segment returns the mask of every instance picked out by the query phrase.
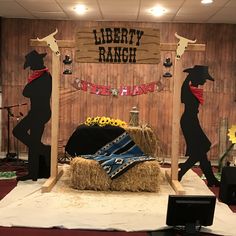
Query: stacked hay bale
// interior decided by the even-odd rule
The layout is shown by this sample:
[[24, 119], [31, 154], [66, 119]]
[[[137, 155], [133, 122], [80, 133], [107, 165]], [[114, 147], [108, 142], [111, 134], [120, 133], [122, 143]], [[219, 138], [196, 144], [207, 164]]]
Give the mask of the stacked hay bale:
[[133, 167], [115, 179], [111, 180], [104, 170], [97, 161], [92, 160], [88, 160], [80, 157], [76, 157], [71, 161], [70, 174], [70, 181], [72, 187], [80, 190], [95, 190], [106, 191], [110, 190], [117, 191], [130, 191], [137, 192], [141, 191], [154, 192], [158, 192], [160, 189], [161, 179], [161, 172], [160, 167], [158, 161], [149, 161], [138, 163]]
[[[80, 190], [97, 190], [106, 191], [110, 190], [115, 191], [131, 191], [136, 192], [141, 191], [154, 192], [158, 192], [160, 189], [160, 185], [163, 180], [163, 178], [158, 160], [140, 162], [135, 165], [123, 174], [112, 180], [110, 178], [104, 170], [99, 163], [93, 160], [88, 160], [80, 157], [76, 157], [71, 161], [70, 174], [70, 181], [72, 187]], [[125, 128], [126, 132], [128, 132], [131, 137], [134, 141], [142, 150], [145, 154], [153, 157], [157, 158], [157, 154], [160, 150], [160, 147], [156, 137], [153, 131], [149, 126], [130, 127], [130, 126]]]
[[129, 126], [125, 127], [126, 132], [128, 133], [133, 140], [142, 150], [145, 154], [157, 158], [158, 154], [162, 153], [162, 151], [158, 140], [152, 128], [146, 125], [142, 125], [144, 126], [133, 127]]

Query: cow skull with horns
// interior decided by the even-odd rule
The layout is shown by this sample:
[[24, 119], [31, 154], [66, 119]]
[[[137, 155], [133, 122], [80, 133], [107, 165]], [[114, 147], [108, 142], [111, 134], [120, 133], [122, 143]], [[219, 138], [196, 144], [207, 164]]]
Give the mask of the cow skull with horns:
[[38, 41], [46, 41], [47, 44], [56, 55], [59, 56], [60, 54], [56, 39], [54, 37], [55, 33], [56, 35], [58, 31], [57, 28], [54, 32], [47, 36], [41, 39], [37, 38]]
[[177, 45], [176, 55], [176, 59], [180, 59], [180, 58], [184, 52], [188, 45], [188, 43], [194, 43], [198, 40], [194, 39], [196, 40], [190, 40], [181, 36], [180, 36], [176, 33], [175, 32], [175, 37], [179, 39], [179, 41]]

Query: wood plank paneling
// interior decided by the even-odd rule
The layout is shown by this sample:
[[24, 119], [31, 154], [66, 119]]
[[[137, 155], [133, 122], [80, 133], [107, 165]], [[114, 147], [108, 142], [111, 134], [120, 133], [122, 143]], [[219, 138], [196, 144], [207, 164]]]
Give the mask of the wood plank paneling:
[[[0, 17], [0, 56], [1, 54], [1, 50], [2, 44], [1, 46], [2, 38], [2, 32], [1, 28], [2, 24], [2, 17]], [[0, 61], [0, 85], [2, 85], [2, 72], [1, 74], [2, 70], [1, 67], [2, 63]]]
[[[121, 85], [133, 85], [146, 83], [158, 80], [166, 70], [163, 63], [168, 56], [174, 61], [175, 52], [161, 51], [161, 62], [157, 64], [140, 64], [136, 65], [122, 64], [75, 63], [75, 49], [67, 47], [61, 49], [60, 107], [60, 128], [59, 135], [60, 145], [65, 144], [75, 128], [89, 116], [109, 116], [129, 122], [129, 112], [133, 106], [138, 106], [140, 113], [140, 121], [153, 127], [160, 141], [164, 155], [171, 155], [171, 128], [172, 112], [173, 78], [161, 78], [165, 86], [162, 91], [136, 96], [121, 96], [117, 97], [107, 96], [100, 96], [77, 90], [71, 85], [76, 77], [92, 83], [117, 87]], [[196, 64], [204, 64], [209, 65], [209, 69], [216, 82], [208, 82], [204, 87], [205, 104], [200, 108], [199, 117], [203, 128], [213, 144], [219, 140], [219, 122], [222, 117], [228, 118], [229, 126], [236, 123], [235, 83], [236, 65], [236, 25], [216, 24], [183, 24], [161, 23], [117, 22], [105, 22], [112, 27], [131, 27], [160, 29], [160, 43], [178, 43], [173, 33], [177, 32], [181, 36], [192, 39], [197, 38], [197, 44], [206, 44], [206, 52], [200, 52], [186, 51], [181, 59], [184, 68], [191, 67]], [[3, 18], [1, 31], [2, 39], [1, 57], [2, 69], [3, 107], [29, 101], [22, 96], [21, 92], [26, 83], [29, 71], [23, 70], [24, 56], [33, 49], [48, 53], [44, 63], [51, 69], [51, 54], [50, 49], [41, 47], [30, 47], [29, 39], [44, 37], [58, 28], [56, 39], [71, 40], [75, 41], [76, 33], [80, 28], [93, 27], [103, 27], [103, 22], [68, 21], [9, 19]], [[73, 75], [63, 75], [64, 65], [62, 61], [66, 54], [70, 54], [73, 60], [72, 69]], [[6, 113], [3, 112], [2, 128], [3, 132], [3, 150], [6, 151]], [[50, 143], [50, 124], [47, 124], [43, 139], [45, 143]], [[210, 152], [211, 159], [218, 159], [218, 144]], [[183, 156], [185, 147], [181, 131], [180, 151]], [[15, 139], [11, 135], [11, 148], [13, 152]], [[26, 114], [28, 106], [20, 108]], [[24, 146], [20, 144], [20, 150], [27, 150]], [[15, 126], [12, 118], [11, 127]], [[173, 73], [173, 66], [170, 71]]]

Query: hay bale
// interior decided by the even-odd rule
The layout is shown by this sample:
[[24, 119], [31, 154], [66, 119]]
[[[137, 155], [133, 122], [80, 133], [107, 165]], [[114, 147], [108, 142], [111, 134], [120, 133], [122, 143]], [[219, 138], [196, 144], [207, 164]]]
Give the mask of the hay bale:
[[92, 160], [88, 160], [80, 157], [76, 157], [71, 161], [70, 166], [70, 183], [72, 187], [81, 190], [100, 190], [105, 191], [109, 190], [111, 181], [110, 177], [109, 177], [101, 166], [97, 161]]
[[128, 133], [132, 139], [141, 149], [146, 155], [149, 155], [156, 158], [158, 157], [158, 155], [162, 153], [160, 143], [155, 134], [152, 128], [146, 125], [142, 125], [144, 126], [133, 127], [129, 126], [125, 127], [125, 129]]
[[138, 192], [140, 191], [157, 192], [160, 190], [160, 185], [162, 181], [161, 177], [162, 175], [160, 167], [158, 161], [148, 161], [139, 163], [115, 179], [111, 180], [104, 170], [97, 161], [92, 160], [88, 160], [80, 157], [76, 157], [71, 161], [70, 166], [70, 185], [74, 188], [81, 190], [94, 190], [107, 191], [111, 190], [116, 191], [127, 191]]
[[110, 189], [116, 191], [128, 191], [137, 192], [141, 191], [154, 192], [158, 192], [160, 189], [160, 185], [162, 181], [161, 175], [162, 177], [162, 175], [160, 167], [158, 161], [154, 160], [155, 161], [147, 161], [136, 164], [136, 165], [118, 177], [112, 180], [111, 184]]

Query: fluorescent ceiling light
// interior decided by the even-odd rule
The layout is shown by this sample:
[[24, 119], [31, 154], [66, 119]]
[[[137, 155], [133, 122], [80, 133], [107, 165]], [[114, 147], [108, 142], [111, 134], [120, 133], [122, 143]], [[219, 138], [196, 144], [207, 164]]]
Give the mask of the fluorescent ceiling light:
[[158, 6], [156, 7], [154, 7], [149, 10], [152, 15], [157, 16], [161, 16], [166, 13], [166, 9], [162, 7]]
[[201, 0], [201, 3], [204, 4], [209, 4], [213, 3], [213, 0]]
[[73, 8], [77, 14], [82, 15], [89, 9], [84, 5], [80, 5], [82, 4], [78, 5]]

